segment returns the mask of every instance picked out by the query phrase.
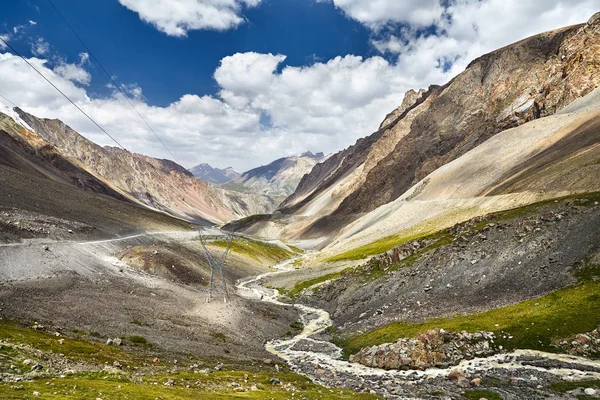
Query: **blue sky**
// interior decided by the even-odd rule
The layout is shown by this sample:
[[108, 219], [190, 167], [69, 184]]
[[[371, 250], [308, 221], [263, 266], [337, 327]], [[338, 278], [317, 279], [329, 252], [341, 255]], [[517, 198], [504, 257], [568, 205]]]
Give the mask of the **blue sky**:
[[[312, 64], [315, 60], [328, 60], [340, 54], [372, 55], [377, 52], [369, 43], [369, 31], [361, 24], [344, 16], [330, 3], [320, 3], [303, 0], [265, 0], [260, 7], [246, 8], [243, 13], [248, 22], [234, 29], [223, 31], [206, 30], [189, 32], [187, 37], [177, 38], [166, 35], [140, 20], [138, 16], [115, 1], [97, 1], [52, 0], [54, 3], [110, 73], [117, 76], [119, 82], [137, 84], [144, 89], [144, 97], [153, 104], [165, 106], [187, 93], [217, 94], [218, 90], [212, 75], [223, 57], [240, 52], [252, 51], [287, 55], [286, 63], [298, 66]], [[3, 7], [2, 20], [3, 30], [11, 30], [15, 24], [25, 24], [30, 20], [36, 21], [38, 25], [27, 27], [29, 35], [43, 37], [59, 55], [75, 61], [78, 54], [86, 51], [46, 0], [28, 0], [9, 4]], [[106, 94], [105, 85], [109, 80], [92, 64], [92, 89], [100, 94]], [[20, 43], [27, 53], [29, 37], [24, 36]]]
[[[443, 83], [461, 71], [474, 57], [532, 34], [587, 20], [600, 6], [600, 0], [549, 0], [545, 1], [485, 0], [168, 0], [52, 0], [84, 41], [128, 94], [139, 111], [144, 115], [181, 164], [187, 167], [203, 162], [245, 170], [281, 157], [308, 151], [334, 152], [373, 132], [386, 114], [399, 105], [405, 91]], [[24, 0], [3, 5], [0, 36], [17, 49], [131, 151], [167, 158], [171, 157], [120, 96], [98, 66], [86, 56], [84, 48], [46, 0]], [[112, 142], [18, 59], [0, 45], [0, 94], [36, 116], [61, 119], [89, 138], [105, 146]]]

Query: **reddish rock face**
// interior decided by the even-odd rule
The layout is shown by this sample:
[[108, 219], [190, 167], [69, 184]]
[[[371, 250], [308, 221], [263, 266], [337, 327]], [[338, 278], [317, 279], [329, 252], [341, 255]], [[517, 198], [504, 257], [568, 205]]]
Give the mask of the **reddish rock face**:
[[227, 191], [195, 178], [190, 172], [173, 161], [158, 159], [130, 152], [114, 147], [101, 147], [88, 140], [59, 120], [40, 119], [17, 109], [19, 115], [35, 132], [28, 132], [24, 129], [13, 133], [36, 149], [40, 146], [35, 141], [49, 143], [53, 152], [66, 159], [95, 179], [96, 186], [104, 185], [102, 193], [121, 199], [128, 198], [150, 207], [185, 219], [198, 221], [205, 220], [220, 223], [250, 215], [268, 213], [274, 210], [275, 202], [267, 196]]

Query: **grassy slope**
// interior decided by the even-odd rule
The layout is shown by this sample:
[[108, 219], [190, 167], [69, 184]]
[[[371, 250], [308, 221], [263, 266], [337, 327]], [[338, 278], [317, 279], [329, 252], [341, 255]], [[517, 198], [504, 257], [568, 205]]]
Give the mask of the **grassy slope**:
[[496, 344], [503, 345], [505, 349], [532, 349], [552, 352], [558, 350], [552, 345], [563, 339], [576, 334], [593, 330], [600, 325], [600, 282], [596, 280], [600, 275], [600, 265], [585, 264], [579, 267], [578, 276], [581, 282], [577, 285], [559, 290], [545, 296], [518, 304], [473, 315], [464, 315], [435, 319], [420, 323], [395, 322], [364, 334], [345, 339], [336, 339], [337, 344], [343, 347], [346, 357], [357, 352], [364, 347], [393, 342], [402, 337], [412, 337], [421, 332], [435, 328], [443, 328], [449, 331], [494, 331], [497, 337]]
[[[418, 239], [430, 239], [439, 236], [443, 231], [438, 232], [430, 232], [414, 234], [403, 232], [386, 237], [370, 243], [327, 258], [322, 262], [330, 262], [354, 260], [359, 260], [386, 252], [399, 245]], [[600, 201], [600, 192], [595, 192], [587, 194], [566, 196], [558, 199], [548, 200], [509, 210], [495, 213], [491, 213], [499, 220], [507, 220], [528, 212], [534, 211], [541, 206], [558, 200], [562, 200], [568, 198], [586, 198], [592, 201]]]
[[[333, 339], [343, 349], [346, 357], [357, 352], [364, 347], [393, 342], [402, 337], [412, 337], [421, 332], [435, 328], [442, 328], [453, 331], [478, 331], [483, 330], [501, 333], [498, 343], [509, 349], [524, 348], [548, 351], [557, 351], [551, 345], [558, 340], [575, 334], [592, 330], [600, 325], [600, 282], [595, 281], [600, 275], [600, 267], [586, 264], [580, 267], [578, 277], [580, 281], [578, 285], [560, 290], [543, 297], [512, 306], [497, 309], [475, 315], [440, 318], [418, 323], [396, 322], [360, 335]], [[355, 268], [350, 274], [358, 274], [365, 279], [379, 278], [391, 271], [408, 266], [424, 253], [449, 243], [450, 235], [444, 230], [427, 235], [403, 238], [399, 235], [389, 237], [333, 257], [337, 260], [363, 259], [365, 254], [380, 254], [398, 245], [417, 239], [435, 240], [431, 245], [383, 271], [378, 268]], [[600, 200], [600, 192], [567, 196], [559, 199], [549, 200], [493, 214], [495, 221], [506, 221], [538, 210], [541, 206], [566, 199], [587, 199], [590, 205]], [[479, 230], [485, 223], [475, 225], [470, 229]], [[514, 339], [502, 339], [503, 332]]]
[[[248, 239], [234, 239], [231, 246], [231, 251], [238, 254], [250, 257], [259, 262], [265, 261], [276, 262], [281, 262], [294, 256], [295, 254], [276, 245], [256, 240]], [[222, 248], [226, 248], [228, 244], [224, 241], [213, 241], [210, 245]]]
[[[299, 294], [304, 290], [308, 288], [318, 284], [329, 280], [336, 279], [342, 276], [342, 272], [336, 272], [329, 274], [325, 275], [311, 279], [303, 281], [297, 282], [294, 287], [287, 293], [291, 298], [295, 297]], [[281, 291], [283, 289], [278, 289]]]
[[[49, 354], [64, 354], [64, 359], [74, 363], [83, 362], [94, 367], [80, 370], [74, 373], [44, 370], [35, 376], [24, 377], [24, 381], [15, 383], [0, 382], [0, 399], [11, 399], [34, 398], [33, 392], [39, 392], [39, 398], [48, 399], [154, 399], [158, 398], [179, 399], [224, 399], [228, 398], [273, 399], [290, 399], [290, 388], [294, 387], [296, 396], [311, 399], [377, 399], [376, 395], [356, 394], [347, 390], [327, 389], [312, 383], [303, 376], [282, 372], [230, 371], [208, 371], [204, 373], [186, 372], [187, 368], [180, 366], [180, 372], [173, 372], [169, 366], [147, 367], [153, 363], [149, 357], [139, 356], [123, 349], [74, 338], [58, 337], [18, 326], [3, 320], [0, 324], [0, 334], [3, 340], [0, 350], [0, 372], [23, 376], [31, 368], [22, 363], [27, 357], [45, 366], [50, 364], [38, 350]], [[117, 360], [123, 365], [123, 370], [109, 371], [100, 371], [106, 364], [110, 365]], [[238, 393], [232, 383], [238, 384], [248, 390], [254, 385], [256, 390]], [[279, 379], [283, 385], [269, 383], [271, 377]], [[172, 387], [163, 384], [169, 379], [175, 383]], [[244, 382], [244, 374], [248, 374], [248, 381]], [[58, 339], [64, 339], [64, 344], [59, 343]], [[17, 367], [10, 368], [11, 363]]]

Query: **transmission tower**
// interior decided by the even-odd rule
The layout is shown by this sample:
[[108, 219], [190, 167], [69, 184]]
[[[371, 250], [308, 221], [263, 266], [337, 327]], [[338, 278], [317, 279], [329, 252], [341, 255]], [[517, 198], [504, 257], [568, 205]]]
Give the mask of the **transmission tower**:
[[[224, 271], [226, 260], [230, 250], [233, 239], [232, 234], [218, 235], [209, 235], [205, 234], [204, 230], [201, 226], [199, 229], [199, 237], [210, 266], [211, 270], [209, 288], [209, 294], [208, 301], [212, 300], [213, 291], [217, 290], [223, 292], [226, 300], [228, 299], [229, 295], [227, 288], [227, 284], [224, 275]], [[214, 240], [221, 240], [226, 242], [226, 246], [225, 251], [221, 254], [214, 254], [209, 251], [207, 247], [207, 243]]]

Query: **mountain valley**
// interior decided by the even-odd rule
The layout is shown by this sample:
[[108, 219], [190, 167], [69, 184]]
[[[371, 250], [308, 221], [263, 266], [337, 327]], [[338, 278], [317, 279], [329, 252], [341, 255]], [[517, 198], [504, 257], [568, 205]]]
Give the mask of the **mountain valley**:
[[306, 152], [240, 173], [203, 164], [187, 170], [175, 161], [150, 157], [120, 148], [98, 145], [57, 119], [39, 118], [17, 107], [0, 108], [0, 398], [190, 399], [195, 398], [506, 400], [529, 399], [587, 400], [600, 398], [600, 31], [600, 12], [583, 23], [535, 35], [481, 56], [445, 85], [409, 90], [371, 135], [334, 154]]

